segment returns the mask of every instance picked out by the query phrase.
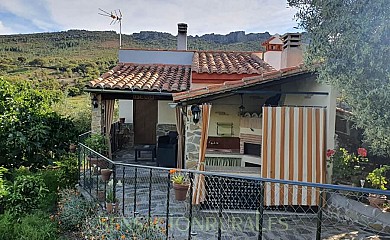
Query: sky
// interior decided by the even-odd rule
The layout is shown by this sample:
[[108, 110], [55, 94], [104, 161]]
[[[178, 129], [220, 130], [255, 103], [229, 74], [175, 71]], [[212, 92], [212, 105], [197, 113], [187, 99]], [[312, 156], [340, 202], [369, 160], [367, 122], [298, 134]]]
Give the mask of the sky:
[[122, 33], [129, 34], [142, 31], [155, 31], [166, 32], [177, 35], [177, 23], [183, 22], [188, 24], [188, 34], [195, 36], [209, 33], [226, 34], [235, 31], [244, 31], [248, 33], [268, 32], [272, 34], [278, 33], [297, 32], [297, 23], [293, 17], [297, 10], [287, 7], [287, 0], [0, 0], [0, 35], [11, 34], [62, 31], [73, 29], [80, 29], [96, 31], [110, 30], [119, 32], [119, 24], [110, 25], [111, 19], [97, 13], [102, 13], [99, 8], [109, 12], [120, 9], [122, 14]]

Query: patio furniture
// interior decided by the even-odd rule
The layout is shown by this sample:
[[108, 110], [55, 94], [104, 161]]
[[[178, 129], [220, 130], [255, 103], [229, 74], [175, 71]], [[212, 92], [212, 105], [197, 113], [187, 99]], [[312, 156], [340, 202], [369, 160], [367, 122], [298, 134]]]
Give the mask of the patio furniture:
[[150, 152], [152, 156], [152, 161], [155, 161], [156, 153], [156, 145], [139, 145], [134, 147], [135, 155], [135, 162], [137, 162], [139, 157], [141, 157], [141, 152]]
[[157, 166], [164, 167], [176, 167], [177, 163], [177, 136], [178, 136], [177, 132], [172, 131], [167, 135], [158, 137], [157, 152], [157, 158], [156, 162]]

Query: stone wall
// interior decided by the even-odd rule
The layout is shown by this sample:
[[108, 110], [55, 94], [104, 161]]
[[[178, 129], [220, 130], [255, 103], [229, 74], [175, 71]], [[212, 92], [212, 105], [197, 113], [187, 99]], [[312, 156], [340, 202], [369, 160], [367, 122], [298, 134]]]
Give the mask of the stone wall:
[[[92, 133], [101, 133], [102, 131], [102, 115], [103, 117], [102, 109], [102, 105], [101, 96], [102, 95], [98, 94], [96, 96], [98, 100], [98, 107], [96, 108], [95, 109], [93, 105], [91, 105], [92, 118], [91, 125], [91, 129]], [[91, 96], [91, 100], [93, 97], [93, 93]]]
[[156, 129], [156, 134], [157, 140], [159, 136], [163, 136], [166, 135], [171, 131], [177, 131], [176, 125], [174, 124], [157, 124]]
[[340, 194], [334, 193], [328, 193], [329, 198], [327, 202], [327, 207], [325, 213], [329, 217], [336, 219], [336, 221], [350, 221], [361, 225], [376, 231], [390, 233], [390, 212], [383, 212], [382, 210], [360, 202], [355, 200], [350, 199]]
[[185, 167], [188, 169], [196, 169], [197, 164], [199, 156], [199, 152], [201, 133], [201, 121], [198, 122], [200, 123], [194, 124], [190, 116], [186, 121], [186, 126], [185, 145], [185, 158], [186, 162]]

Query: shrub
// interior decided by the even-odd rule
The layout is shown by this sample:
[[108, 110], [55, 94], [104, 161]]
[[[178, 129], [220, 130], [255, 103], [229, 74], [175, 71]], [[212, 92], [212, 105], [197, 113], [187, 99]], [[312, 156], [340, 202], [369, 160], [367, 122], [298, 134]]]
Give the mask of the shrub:
[[106, 139], [106, 137], [101, 134], [92, 134], [89, 138], [85, 139], [85, 145], [97, 152], [104, 155], [108, 149], [108, 144], [107, 146], [108, 139]]
[[76, 191], [71, 189], [62, 189], [59, 194], [60, 197], [58, 205], [58, 218], [60, 225], [63, 230], [76, 230], [80, 228], [82, 223], [84, 222], [86, 218], [92, 216], [95, 212], [96, 208], [96, 204], [85, 199]]
[[8, 211], [4, 214], [0, 215], [0, 239], [14, 240], [51, 240], [57, 238], [57, 228], [56, 223], [51, 221], [48, 215], [44, 213], [39, 211], [26, 215], [21, 218], [19, 222], [15, 221], [14, 215]]
[[78, 159], [76, 155], [71, 153], [69, 153], [61, 156], [59, 160], [54, 163], [60, 168], [56, 171], [58, 171], [59, 187], [62, 188], [66, 188], [73, 187], [77, 184], [79, 171], [78, 166]]
[[366, 178], [369, 182], [373, 188], [384, 190], [387, 190], [386, 186], [388, 182], [388, 179], [386, 179], [386, 175], [385, 175], [388, 170], [390, 170], [390, 166], [386, 165], [384, 165], [379, 168], [374, 169], [372, 172], [370, 172]]
[[6, 199], [6, 207], [12, 214], [16, 216], [20, 216], [25, 213], [27, 213], [34, 209], [36, 209], [43, 198], [48, 191], [44, 182], [41, 176], [37, 175], [18, 175], [14, 180], [10, 187], [9, 194]]
[[57, 224], [50, 220], [49, 216], [43, 212], [38, 211], [27, 215], [21, 218], [20, 222], [14, 228], [14, 233], [15, 239], [22, 240], [51, 240], [57, 238]]

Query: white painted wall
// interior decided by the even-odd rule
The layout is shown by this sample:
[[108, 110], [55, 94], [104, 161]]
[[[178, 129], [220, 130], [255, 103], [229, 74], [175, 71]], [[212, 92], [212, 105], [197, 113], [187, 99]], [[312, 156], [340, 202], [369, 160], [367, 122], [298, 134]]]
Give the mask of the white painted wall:
[[[326, 149], [334, 149], [335, 128], [336, 112], [336, 100], [338, 93], [335, 89], [328, 85], [321, 84], [315, 81], [311, 80], [302, 80], [302, 81], [291, 83], [289, 83], [282, 85], [282, 91], [294, 91], [327, 92], [330, 94], [326, 96], [322, 95], [314, 95], [310, 97], [303, 95], [297, 95], [287, 94], [285, 97], [284, 105], [305, 106], [326, 106], [327, 118], [326, 117], [327, 124], [327, 144]], [[328, 171], [327, 177], [327, 182], [330, 183], [331, 172]]]
[[268, 51], [264, 53], [264, 61], [269, 64], [277, 70], [279, 70], [281, 68], [282, 56], [282, 51]]
[[133, 100], [119, 100], [119, 118], [125, 118], [125, 123], [133, 123]]
[[171, 101], [167, 101], [159, 100], [158, 103], [158, 123], [161, 124], [176, 124], [175, 109], [170, 107], [168, 104], [169, 103], [173, 102]]

